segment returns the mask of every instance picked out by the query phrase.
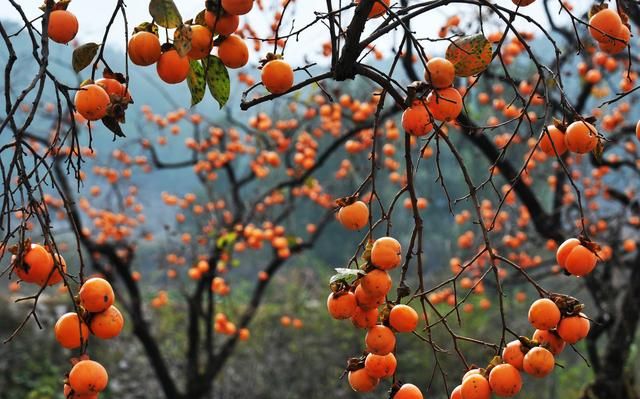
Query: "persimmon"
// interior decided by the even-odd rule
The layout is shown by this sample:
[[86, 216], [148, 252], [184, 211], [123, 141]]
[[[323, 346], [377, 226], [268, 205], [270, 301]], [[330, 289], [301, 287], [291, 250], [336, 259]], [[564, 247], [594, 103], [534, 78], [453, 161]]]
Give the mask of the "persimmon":
[[132, 36], [128, 43], [128, 54], [131, 61], [135, 64], [141, 66], [148, 66], [156, 63], [160, 59], [161, 53], [161, 45], [158, 36], [152, 32], [141, 31]]
[[512, 2], [516, 5], [520, 7], [525, 7], [535, 2], [535, 0], [512, 0]]
[[463, 399], [462, 396], [461, 389], [462, 391], [462, 385], [457, 385], [451, 393], [450, 398], [451, 399]]
[[522, 350], [522, 345], [519, 340], [515, 340], [508, 343], [503, 350], [502, 355], [502, 359], [507, 363], [519, 370], [523, 369], [524, 354]]
[[365, 369], [370, 376], [377, 378], [386, 378], [392, 376], [395, 372], [397, 364], [396, 358], [393, 353], [389, 353], [385, 355], [377, 355], [369, 352], [365, 360]]
[[608, 38], [603, 41], [599, 42], [599, 46], [601, 50], [611, 55], [614, 55], [620, 53], [625, 50], [631, 38], [631, 33], [629, 29], [626, 25], [622, 24], [619, 33], [613, 38]]
[[348, 292], [331, 293], [327, 300], [327, 307], [330, 314], [333, 318], [338, 320], [345, 319], [352, 317], [356, 309], [356, 297], [353, 292], [346, 291]]
[[262, 67], [261, 74], [262, 83], [269, 92], [273, 94], [281, 94], [287, 92], [293, 86], [294, 78], [293, 68], [286, 61], [279, 59], [275, 59], [270, 61], [269, 61]]
[[601, 42], [606, 40], [611, 37], [615, 37], [620, 31], [622, 25], [622, 21], [619, 15], [616, 11], [607, 8], [598, 12], [591, 17], [589, 21], [589, 31], [591, 35], [596, 41]]
[[366, 350], [377, 355], [385, 355], [393, 351], [396, 343], [396, 339], [395, 335], [391, 329], [383, 325], [375, 325], [369, 329], [365, 337]]
[[378, 318], [378, 312], [377, 308], [364, 309], [359, 306], [357, 306], [351, 319], [353, 325], [358, 328], [370, 328], [375, 326], [377, 322]]
[[116, 307], [112, 305], [104, 311], [93, 315], [90, 322], [90, 329], [93, 334], [99, 338], [104, 339], [110, 339], [119, 335], [123, 328], [124, 324], [124, 319], [120, 311]]
[[566, 146], [569, 151], [581, 154], [587, 153], [593, 150], [597, 146], [598, 140], [596, 128], [590, 123], [583, 121], [575, 121], [568, 126], [565, 135], [565, 142]]
[[369, 392], [375, 389], [379, 382], [379, 379], [371, 376], [368, 374], [365, 368], [364, 368], [348, 372], [348, 380], [351, 387], [354, 391], [359, 392]]
[[409, 134], [415, 136], [424, 136], [433, 130], [433, 125], [425, 102], [420, 100], [414, 100], [411, 106], [404, 110], [401, 122], [403, 129]]
[[79, 26], [76, 16], [72, 13], [66, 10], [54, 10], [49, 15], [47, 30], [48, 37], [55, 42], [63, 44], [66, 44], [75, 38], [78, 32]]
[[378, 268], [384, 270], [390, 270], [400, 265], [402, 256], [401, 249], [401, 245], [394, 237], [381, 237], [376, 240], [373, 245], [371, 251], [371, 262]]
[[547, 347], [551, 351], [553, 355], [558, 355], [564, 350], [565, 346], [565, 341], [558, 335], [557, 331], [553, 330], [536, 330], [531, 338], [539, 343]]
[[522, 388], [522, 378], [518, 369], [510, 364], [506, 363], [507, 364], [499, 364], [492, 368], [489, 374], [489, 384], [493, 393], [497, 396], [502, 397], [511, 397], [516, 395]]
[[362, 201], [356, 201], [351, 204], [341, 207], [338, 213], [338, 219], [344, 227], [350, 230], [359, 230], [368, 224], [369, 218], [369, 210], [367, 205]]
[[95, 277], [87, 280], [81, 287], [79, 293], [80, 303], [87, 311], [96, 313], [105, 311], [107, 309], [114, 303], [114, 293], [110, 283], [102, 278]]
[[209, 28], [201, 25], [191, 25], [191, 49], [188, 53], [187, 56], [192, 59], [197, 60], [207, 57], [211, 51], [212, 47], [212, 37], [213, 35]]
[[358, 306], [365, 310], [368, 310], [379, 307], [385, 300], [384, 296], [374, 297], [376, 296], [370, 296], [362, 287], [362, 285], [358, 285], [355, 290], [356, 299]]
[[414, 385], [409, 383], [404, 383], [406, 384], [402, 384], [396, 393], [394, 394], [393, 399], [423, 399], [423, 395], [421, 391], [418, 387]]
[[248, 13], [252, 10], [254, 0], [221, 0], [221, 5], [224, 10], [229, 14], [234, 15], [243, 15]]
[[555, 364], [555, 360], [553, 354], [548, 350], [542, 347], [535, 347], [530, 349], [524, 357], [523, 366], [523, 370], [528, 374], [538, 378], [545, 377], [553, 371]]
[[562, 319], [558, 326], [557, 331], [558, 334], [562, 340], [569, 344], [574, 344], [585, 338], [588, 334], [590, 329], [590, 322], [583, 313], [578, 314], [580, 315], [567, 317]]
[[83, 86], [76, 92], [75, 99], [75, 107], [79, 114], [83, 116], [86, 120], [91, 121], [99, 120], [107, 115], [107, 108], [111, 102], [109, 95], [107, 93], [102, 87], [95, 84], [88, 84]]
[[392, 282], [391, 278], [387, 272], [383, 270], [378, 269], [374, 269], [367, 273], [361, 280], [361, 284], [363, 289], [369, 296], [376, 297], [380, 297], [384, 296], [388, 293], [391, 288]]
[[442, 121], [450, 121], [456, 119], [461, 112], [463, 107], [462, 97], [456, 88], [450, 87], [449, 88], [434, 90], [427, 97], [427, 106], [432, 116], [436, 119]]
[[90, 334], [88, 326], [79, 318], [77, 313], [73, 312], [69, 312], [61, 316], [57, 321], [54, 327], [55, 338], [62, 347], [69, 349], [75, 349], [80, 347], [86, 343]]
[[218, 34], [228, 36], [234, 33], [238, 29], [239, 23], [239, 16], [231, 14], [225, 13], [217, 17], [215, 12], [213, 12], [206, 10], [204, 16], [205, 22], [208, 28], [212, 31]]
[[219, 45], [218, 50], [218, 56], [224, 65], [233, 69], [241, 68], [247, 64], [249, 56], [247, 45], [243, 39], [236, 35], [230, 35], [223, 40]]
[[483, 375], [479, 374], [473, 374], [463, 379], [460, 392], [463, 399], [490, 399], [491, 395], [491, 390], [489, 382]]
[[528, 319], [532, 326], [540, 330], [549, 330], [556, 327], [560, 321], [561, 317], [561, 312], [557, 305], [551, 300], [547, 298], [542, 298], [535, 301], [530, 307], [528, 314]]
[[[36, 284], [40, 286], [49, 285], [54, 285], [62, 281], [62, 276], [58, 270], [53, 271], [55, 267], [53, 255], [43, 246], [39, 244], [32, 243], [29, 249], [23, 255], [23, 260], [21, 264], [17, 261], [15, 256], [12, 257], [12, 262], [17, 276], [22, 280], [28, 283]], [[60, 258], [59, 262], [64, 273], [66, 269], [66, 263], [64, 263], [64, 259]]]
[[635, 130], [635, 134], [637, 139], [640, 140], [640, 119], [636, 124]]
[[95, 81], [95, 84], [103, 88], [109, 96], [117, 96], [123, 99], [127, 100], [131, 100], [131, 96], [126, 87], [126, 86], [115, 79], [109, 78], [103, 78]]
[[[372, 8], [368, 15], [369, 20], [370, 19], [379, 17], [385, 14], [387, 9], [388, 8], [390, 4], [390, 0], [376, 0], [374, 3]], [[355, 3], [358, 4], [360, 3], [360, 0], [355, 0]], [[384, 5], [379, 3], [379, 1], [383, 3], [384, 3]]]
[[594, 269], [597, 263], [597, 256], [589, 249], [581, 245], [573, 249], [568, 255], [564, 265], [567, 271], [573, 275], [580, 277], [587, 275]]
[[542, 133], [542, 137], [539, 144], [542, 151], [546, 154], [550, 156], [555, 156], [557, 151], [557, 155], [559, 156], [565, 153], [567, 149], [565, 142], [565, 134], [553, 125], [549, 125], [551, 126], [547, 126], [547, 131]]
[[571, 238], [566, 240], [557, 248], [556, 253], [556, 260], [559, 265], [564, 268], [564, 266], [566, 259], [569, 254], [576, 246], [581, 245], [580, 241], [576, 238]]
[[418, 324], [418, 315], [416, 311], [411, 307], [403, 304], [399, 304], [394, 306], [391, 310], [389, 314], [389, 323], [393, 329], [399, 332], [411, 332], [415, 330]]
[[433, 57], [427, 63], [425, 73], [425, 80], [430, 83], [435, 89], [443, 89], [452, 86], [455, 76], [455, 67], [451, 62], [444, 58], [438, 57]]
[[64, 387], [63, 391], [64, 397], [66, 399], [98, 399], [98, 394], [92, 394], [94, 393], [86, 394], [80, 394], [73, 392], [72, 388], [67, 384], [65, 384]]
[[81, 360], [73, 366], [69, 374], [69, 384], [74, 391], [79, 394], [89, 394], [102, 392], [106, 387], [108, 383], [108, 375], [106, 370], [100, 363], [90, 360]]
[[171, 49], [162, 53], [156, 65], [158, 76], [165, 82], [171, 84], [176, 84], [185, 80], [189, 74], [190, 66], [188, 57], [181, 57], [175, 49]]

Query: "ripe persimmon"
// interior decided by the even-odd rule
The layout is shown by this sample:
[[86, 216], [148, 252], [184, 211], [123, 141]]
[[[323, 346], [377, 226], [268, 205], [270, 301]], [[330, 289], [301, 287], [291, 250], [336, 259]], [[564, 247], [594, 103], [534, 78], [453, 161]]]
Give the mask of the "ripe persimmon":
[[366, 226], [369, 220], [369, 210], [366, 204], [362, 201], [356, 201], [351, 204], [341, 207], [338, 213], [338, 219], [344, 227], [350, 230], [359, 230], [365, 226]]
[[94, 277], [87, 280], [81, 287], [79, 292], [80, 304], [88, 311], [93, 313], [102, 312], [109, 308], [114, 303], [114, 293], [110, 283], [104, 279], [98, 277]]
[[371, 328], [375, 326], [377, 322], [378, 318], [378, 308], [364, 309], [359, 306], [357, 306], [351, 319], [353, 325], [358, 328]]
[[248, 13], [252, 10], [254, 0], [221, 0], [221, 5], [224, 10], [229, 14], [234, 15], [243, 15]]
[[600, 49], [608, 54], [613, 55], [620, 53], [625, 50], [631, 38], [631, 33], [629, 29], [626, 25], [622, 24], [620, 31], [614, 38], [607, 38], [603, 41], [599, 42]]
[[158, 75], [164, 82], [171, 84], [176, 84], [185, 80], [189, 73], [190, 68], [189, 59], [188, 57], [181, 57], [175, 49], [171, 49], [162, 53], [157, 63], [156, 67]]
[[238, 15], [234, 15], [226, 13], [222, 13], [218, 18], [215, 13], [207, 10], [204, 16], [205, 22], [210, 30], [218, 34], [227, 36], [232, 34], [238, 29], [239, 23], [239, 19]]
[[449, 88], [434, 90], [427, 97], [427, 106], [433, 118], [442, 121], [448, 121], [455, 120], [461, 112], [463, 107], [462, 97], [456, 88], [450, 87]]
[[395, 372], [397, 364], [396, 358], [393, 353], [389, 353], [385, 355], [377, 355], [369, 352], [365, 360], [365, 369], [370, 376], [377, 378], [384, 378], [392, 376]]
[[582, 245], [578, 239], [572, 238], [561, 244], [556, 253], [556, 259], [559, 265], [564, 268], [570, 273], [577, 276], [584, 276], [590, 273], [595, 267], [597, 263], [597, 255], [588, 248]]
[[47, 28], [48, 37], [55, 42], [63, 44], [66, 44], [75, 38], [79, 27], [77, 18], [74, 14], [66, 10], [54, 10], [49, 15], [49, 20]]
[[539, 343], [547, 347], [551, 351], [553, 355], [558, 355], [564, 350], [565, 346], [565, 342], [558, 334], [556, 330], [536, 330], [531, 338]]
[[581, 154], [587, 153], [593, 150], [597, 146], [598, 140], [596, 128], [590, 123], [583, 121], [575, 121], [568, 126], [565, 135], [565, 142], [566, 146], [569, 151]]
[[365, 368], [364, 368], [348, 372], [348, 380], [351, 387], [354, 391], [359, 392], [369, 392], [375, 389], [379, 382], [379, 379], [371, 376], [368, 374]]
[[423, 399], [423, 395], [421, 391], [418, 387], [410, 383], [406, 383], [401, 385], [397, 392], [394, 394], [393, 399]]
[[389, 314], [389, 323], [393, 329], [399, 332], [411, 332], [415, 330], [418, 324], [418, 314], [412, 307], [403, 304], [399, 304], [394, 306], [391, 310]]
[[541, 150], [546, 154], [550, 156], [556, 156], [556, 151], [559, 156], [565, 153], [567, 149], [565, 142], [565, 134], [553, 125], [547, 126], [547, 127], [548, 135], [546, 131], [542, 133], [542, 137], [539, 144]]
[[598, 12], [591, 17], [589, 21], [589, 31], [591, 35], [596, 41], [601, 42], [606, 40], [611, 36], [615, 37], [620, 31], [622, 24], [619, 14], [615, 11], [607, 8]]
[[160, 59], [161, 53], [161, 45], [158, 36], [150, 32], [142, 31], [133, 35], [129, 41], [128, 46], [128, 52], [130, 60], [135, 64], [141, 66], [148, 66], [154, 64]]
[[[15, 255], [11, 258], [17, 276], [22, 280], [28, 283], [36, 284], [40, 286], [49, 285], [55, 285], [63, 279], [58, 270], [54, 270], [55, 265], [54, 260], [50, 252], [42, 245], [32, 243], [30, 249], [24, 252], [22, 264], [17, 261]], [[62, 259], [61, 265], [64, 272], [66, 269], [66, 265]]]
[[230, 35], [223, 40], [219, 45], [218, 50], [218, 56], [224, 65], [233, 69], [241, 68], [247, 64], [249, 56], [247, 45], [243, 39], [236, 35]]
[[327, 306], [329, 313], [333, 318], [338, 320], [345, 319], [352, 317], [356, 309], [356, 297], [353, 292], [345, 291], [347, 292], [331, 293], [327, 300]]
[[107, 109], [111, 102], [109, 95], [107, 93], [102, 87], [94, 84], [83, 85], [76, 93], [75, 98], [75, 107], [79, 114], [89, 121], [101, 120], [107, 113]]
[[515, 340], [508, 343], [503, 350], [502, 355], [502, 359], [507, 363], [519, 370], [523, 370], [523, 364], [524, 354], [522, 350], [522, 345], [519, 340]]
[[510, 364], [506, 363], [507, 364], [499, 364], [492, 368], [489, 374], [489, 382], [491, 389], [496, 396], [503, 397], [511, 397], [516, 395], [522, 388], [522, 378], [518, 369]]
[[523, 366], [523, 370], [528, 374], [538, 378], [545, 377], [553, 371], [555, 364], [555, 360], [553, 354], [548, 350], [542, 347], [535, 347], [530, 349], [524, 357]]
[[[390, 0], [378, 0], [381, 2], [385, 4], [380, 4], [377, 0], [374, 3], [372, 8], [368, 15], [368, 19], [380, 17], [386, 13], [386, 9], [388, 8], [390, 4]], [[360, 3], [360, 0], [355, 0], [355, 3], [358, 4]]]
[[370, 296], [362, 287], [362, 285], [358, 285], [355, 290], [356, 301], [359, 307], [365, 310], [369, 310], [377, 307], [384, 303], [386, 297], [382, 296], [378, 297]]
[[443, 89], [452, 86], [455, 76], [455, 67], [451, 62], [444, 58], [438, 57], [433, 57], [427, 63], [425, 73], [425, 80], [430, 83], [435, 89]]
[[69, 374], [69, 384], [74, 391], [79, 394], [93, 394], [98, 393], [104, 390], [108, 383], [108, 375], [104, 367], [100, 363], [90, 360], [81, 360], [73, 366]]
[[451, 393], [450, 398], [451, 399], [463, 399], [462, 396], [461, 389], [462, 391], [462, 385], [457, 385]]
[[433, 125], [425, 102], [421, 100], [414, 100], [411, 106], [404, 110], [401, 122], [403, 129], [409, 134], [415, 136], [424, 136], [433, 130]]
[[541, 330], [549, 330], [557, 326], [561, 318], [561, 312], [557, 305], [551, 300], [547, 298], [540, 298], [531, 304], [528, 314], [528, 320], [534, 328]]
[[123, 99], [127, 100], [131, 100], [131, 96], [126, 87], [126, 86], [115, 79], [109, 78], [102, 78], [95, 81], [95, 84], [103, 88], [111, 98], [111, 96], [117, 96]]
[[371, 263], [378, 268], [384, 270], [390, 270], [400, 265], [402, 257], [401, 249], [401, 245], [394, 237], [381, 237], [376, 240], [373, 245], [371, 251]]
[[201, 25], [191, 25], [191, 49], [188, 53], [187, 56], [192, 59], [197, 60], [207, 57], [211, 51], [213, 45], [212, 40], [213, 35], [209, 28]]
[[104, 339], [110, 339], [119, 335], [123, 328], [124, 324], [124, 319], [120, 311], [116, 307], [112, 305], [104, 311], [93, 315], [90, 322], [90, 329], [93, 334], [99, 338]]
[[73, 312], [69, 312], [61, 316], [57, 321], [54, 327], [55, 338], [62, 347], [69, 349], [75, 349], [80, 347], [87, 342], [90, 333], [87, 325], [79, 318], [77, 313]]
[[92, 394], [94, 393], [86, 394], [81, 394], [73, 392], [72, 388], [67, 384], [65, 384], [64, 387], [63, 391], [64, 397], [66, 399], [98, 399], [98, 394]]
[[382, 297], [386, 295], [391, 288], [392, 282], [391, 278], [387, 272], [383, 270], [378, 269], [374, 269], [369, 272], [360, 280], [363, 289], [369, 296], [376, 297]]
[[366, 350], [377, 355], [385, 355], [393, 351], [396, 343], [396, 339], [395, 335], [391, 329], [383, 325], [375, 325], [369, 329], [365, 337]]
[[583, 339], [588, 335], [590, 328], [590, 322], [582, 312], [577, 316], [564, 317], [559, 324], [557, 330], [558, 334], [562, 340], [569, 344], [574, 344]]
[[489, 382], [483, 375], [479, 374], [473, 374], [463, 379], [460, 392], [463, 399], [490, 399], [491, 395], [491, 390]]
[[293, 86], [294, 78], [293, 70], [289, 64], [285, 61], [280, 59], [274, 59], [269, 61], [262, 67], [261, 74], [262, 83], [269, 92], [273, 94], [281, 94], [287, 92]]

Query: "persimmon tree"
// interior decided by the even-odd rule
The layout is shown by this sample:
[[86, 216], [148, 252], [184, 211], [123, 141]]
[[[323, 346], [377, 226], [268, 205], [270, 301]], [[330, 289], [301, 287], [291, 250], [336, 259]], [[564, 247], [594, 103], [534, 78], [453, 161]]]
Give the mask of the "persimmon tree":
[[[38, 70], [28, 86], [15, 92], [11, 76], [19, 57], [14, 46], [15, 35], [0, 23], [0, 33], [9, 56], [5, 69], [5, 115], [0, 130], [7, 139], [2, 149], [4, 249], [12, 255], [3, 275], [35, 286], [35, 292], [19, 300], [32, 302], [32, 309], [7, 341], [18, 338], [26, 322], [37, 319], [38, 298], [51, 284], [63, 286], [73, 310], [59, 320], [55, 333], [62, 346], [79, 351], [64, 386], [66, 397], [96, 397], [107, 385], [107, 371], [86, 355], [93, 337], [113, 339], [124, 326], [118, 303], [143, 346], [167, 398], [204, 397], [238, 343], [250, 337], [249, 325], [273, 275], [294, 255], [312, 247], [334, 215], [344, 228], [361, 232], [329, 283], [328, 313], [336, 319], [351, 319], [354, 328], [363, 328], [363, 346], [345, 356], [347, 381], [355, 391], [368, 392], [383, 384], [391, 399], [421, 398], [432, 387], [405, 381], [396, 371], [395, 345], [405, 339], [419, 339], [432, 355], [431, 374], [440, 376], [450, 398], [477, 399], [513, 396], [528, 387], [521, 374], [541, 378], [550, 374], [565, 347], [587, 340], [585, 360], [594, 368], [595, 381], [584, 389], [584, 398], [637, 398], [626, 367], [637, 330], [640, 280], [636, 244], [640, 222], [636, 194], [638, 178], [636, 138], [640, 133], [632, 105], [637, 87], [636, 57], [630, 34], [640, 21], [640, 5], [628, 0], [591, 5], [545, 0], [496, 3], [480, 0], [323, 2], [312, 6], [291, 0], [269, 4], [251, 0], [206, 1], [201, 12], [186, 21], [172, 0], [150, 0], [148, 17], [129, 32], [125, 3], [117, 0], [101, 41], [76, 46], [70, 65], [86, 80], [77, 88], [68, 85], [51, 72], [50, 48], [70, 42], [82, 28], [69, 1], [45, 1], [41, 16], [32, 21], [18, 2], [8, 1], [21, 17]], [[173, 375], [146, 318], [151, 311], [143, 302], [144, 276], [135, 270], [141, 240], [166, 240], [167, 278], [176, 284], [187, 309], [184, 376]], [[224, 108], [232, 91], [244, 90], [238, 104], [248, 117], [219, 124], [207, 115], [178, 110], [162, 116], [147, 108], [135, 113], [129, 63], [154, 68], [163, 84], [187, 83], [192, 107], [203, 100], [206, 90]], [[435, 176], [453, 219], [467, 230], [457, 238], [450, 278], [434, 280], [425, 250], [432, 227], [422, 216], [429, 203], [416, 182], [419, 175]], [[166, 205], [175, 209], [175, 225], [152, 235], [133, 178], [139, 174], [191, 167], [205, 194], [158, 193]], [[252, 297], [235, 322], [218, 309], [218, 300], [232, 288], [224, 273], [250, 251], [266, 259], [257, 273]], [[482, 295], [479, 307], [499, 313], [500, 322], [491, 341], [459, 332], [474, 295]], [[180, 136], [189, 125], [185, 160], [168, 160], [162, 149], [168, 137], [126, 134], [125, 116]], [[514, 294], [526, 302], [521, 286], [528, 286], [539, 295], [528, 312], [531, 331], [516, 330], [504, 297]], [[103, 49], [117, 17], [124, 21], [124, 71], [112, 69]], [[78, 265], [66, 264], [56, 239], [53, 211], [72, 228]], [[79, 132], [88, 126], [89, 138], [99, 123], [115, 134], [109, 157], [95, 161], [91, 138], [84, 143]], [[305, 51], [305, 40], [321, 33], [325, 39], [321, 53], [304, 65], [291, 65], [286, 53]], [[78, 197], [77, 190], [87, 177], [86, 163], [93, 162], [92, 177], [105, 180], [115, 200], [110, 205], [98, 185], [91, 187], [91, 199]], [[585, 309], [585, 300], [545, 288], [549, 278], [587, 289], [593, 306]], [[441, 363], [443, 356], [456, 356], [465, 375], [455, 382]], [[336, 180], [353, 177], [354, 185], [335, 185], [315, 178], [321, 169], [334, 168]], [[423, 31], [423, 24], [440, 11], [451, 15], [436, 34]], [[288, 119], [253, 110], [270, 102], [287, 105]], [[268, 15], [275, 10], [272, 23], [265, 33], [251, 27], [252, 14]], [[400, 206], [410, 209], [409, 234], [397, 230]], [[348, 93], [345, 81], [374, 88], [360, 99]], [[162, 290], [150, 303], [155, 309], [174, 301]], [[310, 200], [320, 209], [311, 220], [299, 205]], [[249, 43], [259, 59], [259, 81], [251, 70]], [[448, 342], [435, 342], [435, 329], [445, 330]], [[43, 104], [48, 89], [56, 98], [49, 110]], [[451, 157], [455, 170], [442, 169], [442, 157]], [[452, 179], [462, 184], [464, 193], [451, 191]], [[101, 275], [88, 278], [86, 264]], [[295, 17], [314, 15], [301, 25]], [[305, 93], [313, 95], [309, 101], [295, 99]], [[461, 345], [477, 347], [471, 356]], [[483, 158], [468, 157], [468, 148]], [[246, 68], [234, 76], [228, 70]]]

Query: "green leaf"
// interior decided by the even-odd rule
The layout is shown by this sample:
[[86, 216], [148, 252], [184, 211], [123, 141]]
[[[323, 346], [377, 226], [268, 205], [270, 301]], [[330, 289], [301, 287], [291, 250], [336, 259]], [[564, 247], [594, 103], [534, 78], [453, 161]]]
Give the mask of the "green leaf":
[[182, 18], [173, 0], [151, 0], [149, 6], [149, 13], [154, 19], [155, 23], [163, 27], [170, 29], [176, 28], [182, 24]]
[[229, 75], [226, 67], [218, 57], [210, 55], [202, 61], [205, 71], [207, 84], [212, 95], [216, 100], [221, 108], [225, 105], [229, 98], [230, 92], [230, 84]]
[[454, 64], [456, 75], [464, 77], [475, 75], [485, 70], [491, 61], [492, 57], [492, 44], [480, 33], [474, 35], [461, 38], [454, 41], [449, 45], [446, 51], [445, 56], [447, 60]]
[[92, 61], [95, 57], [99, 49], [100, 45], [94, 42], [84, 44], [74, 49], [72, 56], [72, 65], [75, 72], [79, 72], [88, 66]]
[[225, 247], [234, 243], [237, 238], [237, 234], [235, 232], [231, 232], [226, 234], [219, 237], [216, 243], [217, 247], [221, 249]]
[[345, 281], [349, 283], [356, 280], [360, 275], [366, 274], [361, 270], [357, 269], [341, 268], [335, 268], [336, 274], [332, 276], [330, 280], [330, 284], [340, 281]]
[[190, 90], [191, 94], [191, 107], [201, 102], [204, 96], [206, 83], [204, 75], [204, 69], [202, 65], [198, 62], [194, 60], [190, 60], [190, 70], [187, 79], [188, 86]]

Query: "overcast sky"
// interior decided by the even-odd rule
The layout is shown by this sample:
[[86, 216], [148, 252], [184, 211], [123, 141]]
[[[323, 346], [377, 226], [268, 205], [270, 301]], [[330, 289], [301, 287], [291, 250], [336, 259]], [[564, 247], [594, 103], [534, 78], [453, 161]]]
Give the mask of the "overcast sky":
[[[76, 14], [80, 22], [79, 42], [91, 41], [100, 42], [106, 26], [116, 4], [116, 0], [73, 0], [68, 9]], [[454, 4], [439, 10], [434, 10], [416, 20], [412, 27], [417, 30], [417, 37], [436, 37], [439, 28], [448, 16], [459, 14], [468, 15], [467, 20], [474, 17], [474, 7], [464, 7]], [[304, 55], [319, 54], [323, 43], [329, 39], [325, 28], [319, 23], [317, 28], [309, 31], [301, 37], [298, 43], [290, 42], [285, 55], [293, 62], [301, 62]], [[266, 37], [270, 31], [268, 26], [275, 10], [281, 8], [281, 0], [263, 0], [267, 10], [263, 15], [255, 6], [250, 14], [242, 18], [249, 21], [254, 29]], [[315, 18], [312, 5], [325, 4], [316, 0], [297, 0], [287, 12], [286, 22], [291, 22], [291, 15], [295, 15], [295, 27], [302, 26]], [[147, 0], [128, 0], [126, 4], [130, 30], [141, 22], [150, 20]], [[204, 0], [178, 0], [176, 2], [184, 20], [193, 17], [203, 8]], [[108, 45], [124, 47], [123, 19], [119, 16], [108, 41]], [[38, 16], [41, 12], [38, 8], [43, 0], [20, 0], [21, 4], [28, 16], [32, 18]], [[543, 24], [546, 20], [539, 1], [521, 10]], [[3, 7], [2, 18], [18, 19], [18, 15], [9, 4]], [[375, 43], [385, 52], [393, 45], [394, 38], [390, 36]], [[427, 51], [433, 55], [440, 55], [445, 45], [427, 44]], [[509, 0], [498, 0], [497, 3], [511, 8], [516, 8]], [[528, 30], [533, 30], [525, 23], [519, 23], [518, 28]], [[376, 23], [370, 22], [367, 27], [373, 27]], [[254, 54], [255, 59], [265, 54]], [[288, 31], [290, 26], [282, 30]], [[333, 1], [337, 5], [339, 1]]]

